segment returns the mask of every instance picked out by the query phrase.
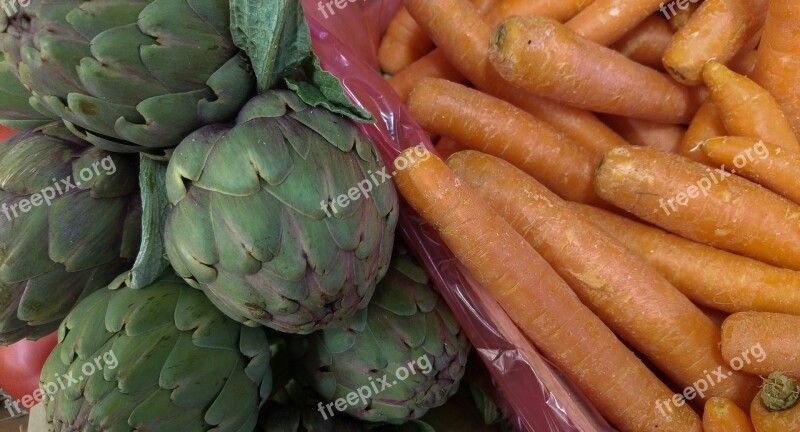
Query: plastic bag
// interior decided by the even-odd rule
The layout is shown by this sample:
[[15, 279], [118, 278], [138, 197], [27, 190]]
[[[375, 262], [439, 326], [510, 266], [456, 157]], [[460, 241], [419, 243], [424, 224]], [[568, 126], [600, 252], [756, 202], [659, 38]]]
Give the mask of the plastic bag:
[[[400, 231], [425, 265], [437, 286], [492, 375], [499, 392], [495, 398], [518, 431], [538, 432], [607, 431], [613, 430], [570, 383], [539, 354], [527, 338], [517, 328], [494, 300], [470, 279], [430, 227], [404, 204], [399, 223]], [[311, 30], [314, 48], [324, 68], [340, 78], [351, 98], [376, 116], [377, 123], [361, 127], [377, 145], [388, 167], [402, 149], [422, 144], [433, 150], [432, 145], [382, 76], [377, 65], [377, 47], [384, 30], [403, 0], [303, 0], [307, 20]]]

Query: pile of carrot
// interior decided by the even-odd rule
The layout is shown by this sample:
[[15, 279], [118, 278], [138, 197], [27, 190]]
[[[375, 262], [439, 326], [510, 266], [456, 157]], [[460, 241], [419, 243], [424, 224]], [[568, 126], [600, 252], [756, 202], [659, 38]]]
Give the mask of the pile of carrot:
[[611, 424], [623, 432], [800, 432], [800, 45], [800, 3], [795, 0], [707, 0], [684, 7], [659, 0], [405, 0], [381, 44], [380, 61], [389, 82], [418, 124], [439, 143], [429, 158], [400, 154], [410, 165], [396, 174], [395, 183], [407, 202], [443, 240], [458, 261], [548, 359], [557, 366]]

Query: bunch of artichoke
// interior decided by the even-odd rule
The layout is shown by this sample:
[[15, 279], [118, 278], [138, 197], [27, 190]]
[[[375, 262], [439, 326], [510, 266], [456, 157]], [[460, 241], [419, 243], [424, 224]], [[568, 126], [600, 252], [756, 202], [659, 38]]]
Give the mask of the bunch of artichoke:
[[[354, 417], [373, 422], [402, 423], [422, 417], [429, 410], [443, 404], [457, 391], [464, 372], [470, 345], [451, 312], [433, 287], [426, 273], [408, 256], [395, 253], [390, 270], [378, 286], [369, 307], [359, 311], [339, 326], [294, 339], [292, 351], [297, 365], [299, 381], [310, 386], [319, 394], [323, 401], [320, 405], [328, 417], [335, 417], [342, 406], [347, 407], [342, 411]], [[359, 398], [348, 397], [355, 393]], [[326, 407], [333, 402], [333, 408]]]
[[[349, 121], [325, 110], [309, 107], [290, 91], [269, 91], [252, 99], [240, 112], [234, 125], [211, 125], [191, 134], [174, 150], [167, 172], [167, 192], [172, 206], [166, 226], [166, 251], [175, 270], [192, 285], [203, 289], [215, 305], [232, 318], [250, 325], [263, 325], [289, 333], [307, 333], [339, 323], [367, 304], [390, 261], [398, 210], [397, 195], [391, 182], [375, 184], [371, 178], [384, 167], [372, 142]], [[372, 190], [344, 206], [330, 205], [356, 185], [369, 183]]]
[[[345, 432], [349, 431], [430, 432], [432, 426], [419, 419], [458, 391], [470, 347], [465, 336], [421, 267], [403, 252], [392, 259], [399, 208], [398, 197], [375, 144], [351, 120], [367, 121], [375, 117], [350, 101], [339, 79], [323, 70], [314, 55], [300, 0], [28, 0], [14, 16], [0, 16], [0, 124], [23, 131], [0, 145], [0, 344], [38, 338], [58, 329], [58, 343], [42, 371], [41, 387], [50, 432], [91, 431]], [[333, 412], [329, 406], [369, 388], [361, 402]], [[273, 375], [276, 358], [283, 367]]]
[[137, 185], [137, 160], [124, 155], [114, 155], [92, 146], [75, 137], [62, 125], [55, 123], [20, 133], [0, 145], [0, 344], [9, 344], [24, 338], [37, 339], [54, 331], [73, 306], [85, 296], [107, 284], [131, 265], [138, 251], [140, 238], [140, 203]]
[[259, 409], [271, 390], [270, 351], [267, 336], [263, 329], [247, 327], [227, 318], [212, 305], [202, 293], [190, 287], [173, 274], [167, 273], [147, 288], [135, 290], [125, 286], [126, 274], [122, 274], [107, 287], [84, 299], [65, 320], [59, 329], [59, 343], [46, 362], [41, 378], [41, 388], [47, 393], [44, 399], [48, 422], [55, 432], [82, 431], [108, 431], [199, 432], [211, 430], [222, 432], [252, 432], [257, 424]]
[[8, 65], [32, 94], [30, 104], [44, 116], [62, 119], [78, 136], [108, 150], [121, 152], [172, 147], [192, 131], [204, 125], [230, 120], [254, 93], [255, 81], [246, 58], [234, 44], [231, 36], [229, 0], [32, 0], [9, 23], [1, 41]]

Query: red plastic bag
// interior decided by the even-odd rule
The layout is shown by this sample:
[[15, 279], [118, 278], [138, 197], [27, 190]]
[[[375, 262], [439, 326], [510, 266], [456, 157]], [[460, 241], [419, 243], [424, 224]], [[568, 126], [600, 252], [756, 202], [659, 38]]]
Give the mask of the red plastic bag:
[[[430, 227], [404, 204], [400, 219], [400, 231], [422, 261], [477, 351], [489, 369], [499, 390], [497, 400], [518, 431], [538, 432], [607, 431], [613, 430], [570, 383], [538, 353], [531, 343], [517, 328], [494, 300], [460, 269], [457, 262]], [[402, 0], [303, 0], [315, 50], [323, 67], [341, 79], [350, 97], [377, 117], [377, 123], [361, 127], [377, 145], [388, 166], [403, 149], [422, 144], [432, 150], [432, 145], [382, 76], [377, 65], [377, 47], [384, 30], [401, 4]]]

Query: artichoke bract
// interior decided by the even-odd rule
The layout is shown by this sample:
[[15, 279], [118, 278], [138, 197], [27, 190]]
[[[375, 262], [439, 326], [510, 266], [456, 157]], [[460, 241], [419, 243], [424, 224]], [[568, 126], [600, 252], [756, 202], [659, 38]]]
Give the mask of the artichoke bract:
[[58, 343], [44, 365], [40, 386], [43, 392], [47, 421], [53, 431], [108, 431], [197, 432], [213, 430], [220, 432], [252, 432], [256, 425], [260, 406], [264, 403], [271, 389], [270, 350], [266, 334], [262, 328], [248, 327], [227, 318], [213, 306], [203, 294], [187, 285], [169, 270], [153, 284], [142, 289], [132, 289], [124, 283], [128, 275], [123, 273], [108, 286], [84, 299], [59, 327]]
[[[369, 301], [378, 280], [386, 273], [391, 255], [398, 210], [397, 194], [391, 181], [373, 181], [384, 168], [373, 143], [349, 121], [326, 110], [309, 107], [290, 91], [268, 91], [249, 102], [241, 111], [234, 125], [212, 125], [201, 129], [186, 138], [173, 152], [167, 171], [166, 188], [172, 206], [165, 226], [166, 251], [174, 269], [193, 286], [201, 288], [217, 306], [230, 317], [249, 325], [264, 325], [287, 333], [308, 333], [334, 324], [352, 315]], [[359, 184], [372, 189], [359, 197], [345, 195]]]
[[0, 124], [14, 129], [21, 130], [33, 128], [52, 122], [56, 118], [49, 118], [35, 110], [30, 104], [29, 101], [31, 94], [22, 84], [19, 80], [8, 68], [8, 64], [5, 60], [4, 56], [0, 51]]
[[0, 344], [9, 344], [24, 338], [36, 339], [56, 330], [60, 322], [80, 299], [108, 284], [117, 275], [131, 266], [139, 248], [141, 227], [141, 208], [138, 190], [138, 160], [127, 155], [111, 154], [78, 139], [59, 123], [53, 123], [36, 129], [19, 133], [0, 145]]
[[247, 59], [234, 44], [230, 32], [229, 0], [32, 0], [9, 24], [2, 38], [4, 52], [12, 70], [32, 92], [31, 105], [45, 115], [60, 118], [80, 137], [108, 150], [126, 152], [172, 147], [192, 131], [204, 125], [231, 120], [255, 90], [255, 81]]
[[396, 253], [389, 271], [379, 284], [368, 308], [359, 311], [341, 325], [305, 336], [298, 336], [292, 340], [292, 350], [297, 366], [298, 381], [311, 386], [327, 403], [319, 405], [320, 414], [328, 417], [341, 415], [341, 411], [357, 418], [373, 422], [385, 422], [397, 424], [422, 417], [429, 409], [442, 405], [457, 391], [465, 370], [470, 345], [452, 313], [433, 287], [424, 270], [408, 257]]

